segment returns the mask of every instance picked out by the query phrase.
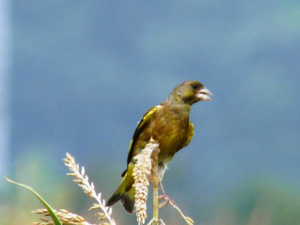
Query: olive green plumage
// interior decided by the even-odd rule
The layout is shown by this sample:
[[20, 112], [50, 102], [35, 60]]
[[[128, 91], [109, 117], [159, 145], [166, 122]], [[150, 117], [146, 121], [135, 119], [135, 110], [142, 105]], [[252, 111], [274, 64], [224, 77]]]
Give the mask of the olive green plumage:
[[148, 110], [142, 118], [135, 131], [129, 147], [129, 151], [127, 161], [127, 169], [122, 174], [123, 179], [118, 188], [111, 197], [106, 204], [106, 206], [110, 206], [120, 200], [128, 213], [132, 213], [134, 208], [134, 196], [135, 190], [133, 186], [134, 180], [132, 173], [133, 172], [134, 164], [133, 157], [141, 152], [149, 141], [151, 137], [159, 143], [158, 166], [159, 181], [161, 181], [167, 165], [177, 151], [188, 145], [191, 140], [194, 133], [194, 126], [189, 120], [189, 114], [192, 104], [202, 100], [211, 100], [207, 95], [211, 95], [211, 93], [200, 83], [196, 81], [186, 81], [176, 86], [167, 99], [160, 104]]

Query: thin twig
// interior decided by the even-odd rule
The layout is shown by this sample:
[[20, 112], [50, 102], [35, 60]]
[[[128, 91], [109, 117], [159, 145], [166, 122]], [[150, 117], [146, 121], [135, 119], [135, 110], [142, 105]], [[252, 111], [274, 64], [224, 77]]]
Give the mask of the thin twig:
[[185, 216], [179, 208], [171, 201], [168, 202], [177, 210], [187, 223], [189, 225], [193, 225], [194, 223], [194, 221], [189, 217]]

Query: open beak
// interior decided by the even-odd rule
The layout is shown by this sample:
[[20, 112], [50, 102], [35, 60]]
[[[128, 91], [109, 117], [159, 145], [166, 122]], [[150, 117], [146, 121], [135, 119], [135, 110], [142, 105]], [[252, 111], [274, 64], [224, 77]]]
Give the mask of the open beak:
[[205, 100], [203, 101], [210, 100], [210, 97], [206, 95], [212, 95], [212, 94], [208, 89], [204, 88], [200, 90], [197, 94], [198, 99], [201, 100]]

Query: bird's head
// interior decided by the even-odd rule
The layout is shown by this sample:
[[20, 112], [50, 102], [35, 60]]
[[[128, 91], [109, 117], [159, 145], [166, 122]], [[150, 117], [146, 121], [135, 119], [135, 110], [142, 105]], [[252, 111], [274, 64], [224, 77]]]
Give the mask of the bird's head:
[[207, 95], [212, 95], [210, 91], [205, 88], [200, 82], [194, 81], [185, 81], [175, 87], [173, 91], [171, 93], [168, 99], [172, 99], [172, 101], [176, 101], [178, 103], [182, 102], [191, 105], [199, 101], [211, 100], [209, 99], [211, 98]]

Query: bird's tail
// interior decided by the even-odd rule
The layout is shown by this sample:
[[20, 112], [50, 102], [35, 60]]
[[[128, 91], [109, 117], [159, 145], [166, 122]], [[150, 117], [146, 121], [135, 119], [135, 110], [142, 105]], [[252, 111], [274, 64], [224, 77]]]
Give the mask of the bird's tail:
[[134, 179], [132, 174], [134, 165], [129, 164], [128, 167], [128, 169], [124, 176], [124, 177], [121, 183], [117, 189], [114, 193], [109, 199], [106, 204], [106, 206], [110, 206], [121, 200], [122, 203], [124, 207], [127, 212], [132, 213], [134, 209], [134, 200], [135, 188], [132, 186], [134, 182]]

